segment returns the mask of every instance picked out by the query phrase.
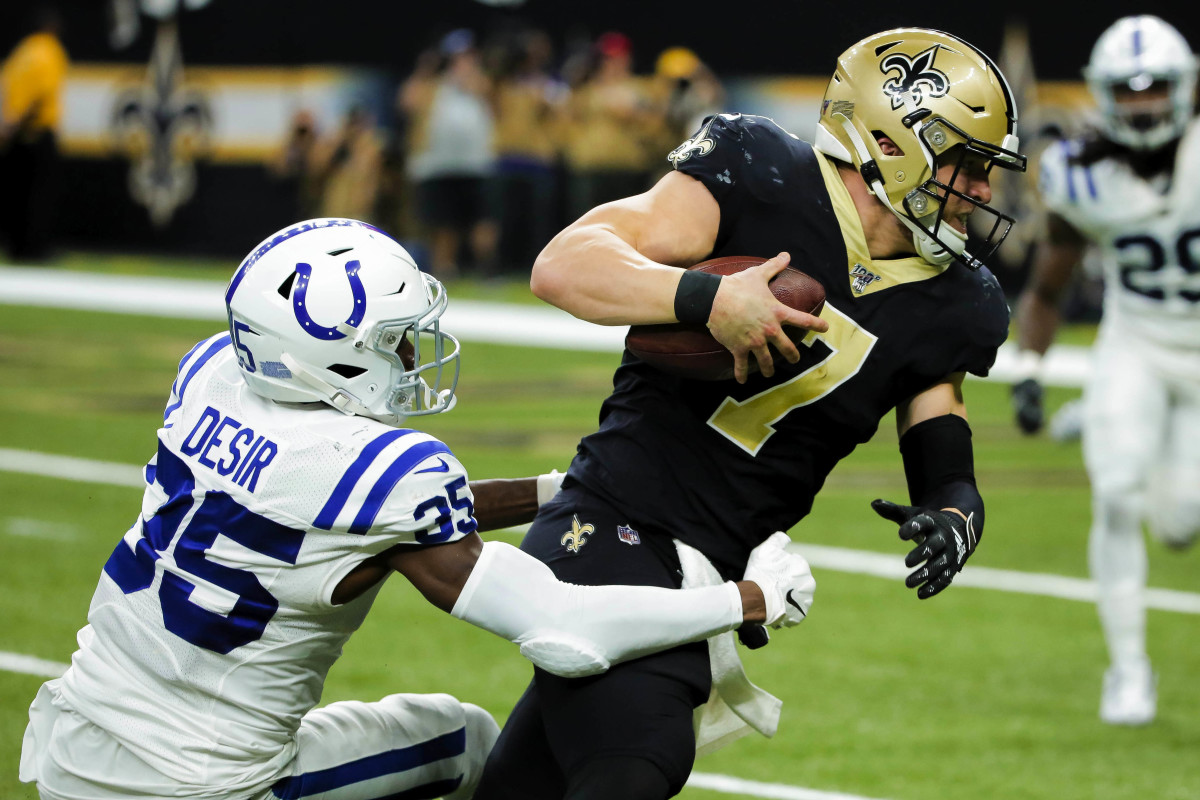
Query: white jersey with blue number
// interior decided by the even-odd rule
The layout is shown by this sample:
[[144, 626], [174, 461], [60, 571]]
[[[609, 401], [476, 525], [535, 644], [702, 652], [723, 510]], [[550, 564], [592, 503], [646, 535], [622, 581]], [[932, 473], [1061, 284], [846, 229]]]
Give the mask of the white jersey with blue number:
[[1078, 143], [1064, 141], [1051, 146], [1042, 157], [1040, 187], [1045, 204], [1101, 249], [1105, 282], [1105, 326], [1117, 326], [1163, 346], [1200, 349], [1200, 122], [1193, 120], [1179, 145], [1173, 173], [1149, 181], [1137, 175], [1123, 159], [1108, 157], [1086, 166], [1071, 161]]
[[476, 530], [465, 470], [444, 444], [425, 433], [388, 426], [318, 405], [288, 406], [264, 400], [246, 388], [226, 334], [201, 342], [182, 362], [164, 416], [156, 457], [148, 464], [142, 513], [106, 562], [71, 666], [60, 684], [63, 700], [160, 772], [205, 794], [216, 789], [251, 792], [270, 784], [294, 754], [293, 736], [303, 715], [319, 702], [326, 674], [369, 609], [379, 586], [341, 607], [331, 604], [332, 592], [342, 578], [365, 559], [397, 545], [421, 546], [456, 540]]

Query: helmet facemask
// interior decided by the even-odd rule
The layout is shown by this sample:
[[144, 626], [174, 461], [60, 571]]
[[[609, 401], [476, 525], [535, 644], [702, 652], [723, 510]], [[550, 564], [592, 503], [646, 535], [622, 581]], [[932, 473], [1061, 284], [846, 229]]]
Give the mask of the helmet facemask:
[[1139, 73], [1128, 80], [1107, 81], [1100, 85], [1093, 83], [1093, 89], [1105, 114], [1106, 130], [1110, 138], [1135, 150], [1154, 150], [1180, 137], [1191, 115], [1187, 110], [1191, 103], [1184, 104], [1177, 96], [1190, 97], [1192, 90], [1183, 88], [1181, 79], [1176, 76], [1161, 78]]
[[1148, 151], [1160, 148], [1179, 138], [1193, 115], [1198, 66], [1197, 60], [1183, 36], [1172, 26], [1154, 15], [1123, 17], [1107, 29], [1094, 45], [1084, 76], [1103, 116], [1105, 135], [1113, 141], [1136, 150]]
[[[995, 166], [1020, 172], [1026, 170], [1026, 157], [1016, 152], [972, 137], [947, 120], [935, 118], [914, 124], [914, 131], [929, 165], [929, 179], [906, 194], [902, 199], [902, 213], [897, 214], [913, 232], [920, 255], [933, 263], [944, 263], [955, 257], [969, 269], [979, 269], [996, 251], [1007, 236], [1015, 222], [1014, 218], [978, 198], [954, 188], [960, 175], [982, 172], [987, 176]], [[969, 228], [979, 233], [969, 244], [968, 233], [958, 230], [945, 217], [951, 196], [971, 207]], [[950, 164], [952, 169], [946, 181], [938, 178]], [[889, 204], [894, 212], [901, 211]]]
[[[393, 364], [398, 376], [390, 386], [386, 404], [392, 413], [404, 416], [416, 416], [440, 413], [452, 409], [458, 400], [454, 394], [459, 376], [459, 342], [451, 335], [440, 331], [440, 317], [448, 304], [444, 286], [423, 272], [422, 277], [430, 286], [433, 300], [428, 310], [418, 319], [406, 318], [378, 322], [365, 345]], [[361, 346], [356, 339], [355, 347]]]

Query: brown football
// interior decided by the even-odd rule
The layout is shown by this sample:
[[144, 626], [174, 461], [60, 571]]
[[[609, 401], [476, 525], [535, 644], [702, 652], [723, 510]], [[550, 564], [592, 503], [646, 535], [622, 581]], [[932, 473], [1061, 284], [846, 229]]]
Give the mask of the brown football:
[[[627, 349], [640, 359], [665, 372], [682, 377], [700, 380], [724, 380], [733, 378], [733, 355], [715, 340], [704, 325], [676, 323], [631, 326], [625, 341]], [[788, 266], [770, 282], [769, 287], [779, 301], [793, 308], [818, 316], [825, 305], [825, 289], [815, 278]], [[689, 268], [719, 275], [731, 275], [766, 262], [764, 258], [748, 256], [730, 256], [705, 261]], [[808, 331], [791, 326], [784, 326], [791, 338], [798, 343]], [[749, 361], [751, 374], [758, 369], [752, 354]]]

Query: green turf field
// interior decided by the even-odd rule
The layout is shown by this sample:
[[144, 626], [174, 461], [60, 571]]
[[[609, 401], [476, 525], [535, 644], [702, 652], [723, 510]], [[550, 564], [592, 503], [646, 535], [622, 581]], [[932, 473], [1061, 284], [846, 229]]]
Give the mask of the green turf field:
[[[1105, 654], [1093, 609], [1083, 603], [960, 587], [922, 603], [895, 581], [817, 569], [818, 593], [810, 621], [746, 657], [750, 677], [785, 700], [781, 731], [774, 740], [746, 739], [697, 763], [698, 772], [895, 800], [978, 798], [1181, 800], [1200, 797], [1200, 617], [1158, 611], [1150, 614], [1150, 651], [1160, 672], [1160, 716], [1154, 726], [1136, 731], [1102, 726], [1095, 715]], [[156, 426], [180, 356], [215, 324], [0, 306], [0, 446], [139, 465], [152, 453]], [[0, 472], [0, 650], [66, 662], [101, 566], [139, 508], [140, 491]], [[467, 344], [458, 410], [422, 425], [446, 440], [477, 477], [521, 476], [566, 466], [578, 437], [592, 429], [617, 356]], [[1084, 577], [1088, 492], [1078, 446], [1019, 437], [1008, 418], [1006, 387], [975, 381], [967, 384], [980, 484], [988, 501], [987, 535], [971, 564]], [[324, 700], [372, 699], [394, 691], [446, 691], [490, 709], [501, 721], [529, 678], [529, 669], [514, 647], [435, 610], [395, 578], [331, 675]], [[903, 554], [892, 526], [876, 518], [866, 504], [875, 496], [903, 499], [905, 490], [890, 419], [874, 440], [834, 471], [811, 516], [791, 533], [801, 541]], [[31, 799], [35, 793], [15, 780], [26, 709], [42, 679], [0, 671], [0, 798]], [[1195, 592], [1200, 555], [1169, 553], [1151, 544], [1151, 585]], [[695, 800], [730, 796], [690, 787], [681, 796]], [[1067, 390], [1051, 390], [1051, 407], [1072, 396]]]

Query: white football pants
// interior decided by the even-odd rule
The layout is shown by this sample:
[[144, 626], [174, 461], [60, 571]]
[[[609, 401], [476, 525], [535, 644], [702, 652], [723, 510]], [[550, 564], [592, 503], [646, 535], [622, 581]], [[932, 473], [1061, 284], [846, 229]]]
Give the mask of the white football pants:
[[180, 784], [157, 772], [107, 734], [65, 705], [49, 703], [52, 693], [43, 687], [34, 703], [22, 752], [20, 779], [36, 780], [42, 800], [115, 800], [119, 798], [159, 798], [202, 797], [217, 800], [376, 800], [414, 792], [420, 796], [464, 800], [472, 795], [500, 729], [490, 715], [481, 708], [446, 695], [390, 695], [375, 703], [339, 702], [306, 714], [297, 733], [297, 753], [272, 786], [247, 798], [245, 791], [223, 792], [218, 788]]
[[1093, 518], [1089, 543], [1090, 572], [1099, 585], [1098, 610], [1113, 666], [1145, 665], [1145, 620], [1146, 550], [1141, 527], [1144, 519], [1157, 537], [1177, 547], [1189, 543], [1200, 529], [1200, 352], [1172, 351], [1143, 341], [1116, 325], [1104, 326], [1093, 354], [1093, 372], [1085, 391], [1083, 439], [1084, 458], [1092, 487]]

